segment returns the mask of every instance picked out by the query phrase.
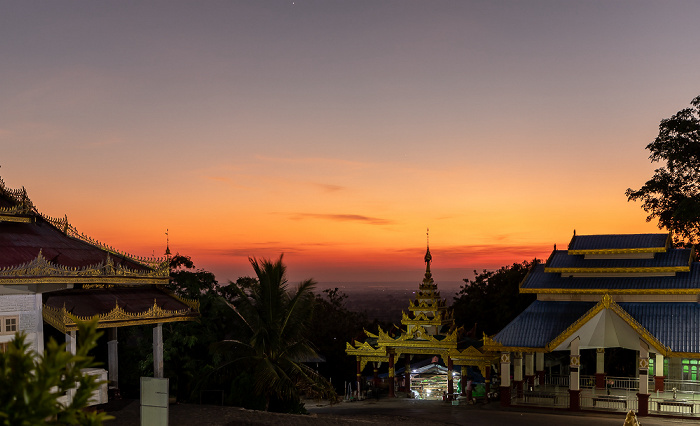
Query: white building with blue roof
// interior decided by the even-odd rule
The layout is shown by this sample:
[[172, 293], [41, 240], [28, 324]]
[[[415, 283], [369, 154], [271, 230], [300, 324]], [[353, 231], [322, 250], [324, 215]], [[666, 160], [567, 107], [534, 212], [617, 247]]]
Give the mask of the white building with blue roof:
[[[637, 409], [641, 416], [652, 412], [697, 413], [700, 409], [700, 399], [695, 400], [696, 391], [700, 395], [699, 369], [700, 349], [700, 268], [694, 249], [673, 248], [669, 234], [595, 235], [578, 235], [574, 234], [567, 250], [554, 250], [545, 264], [537, 265], [521, 283], [520, 293], [535, 293], [538, 299], [500, 332], [484, 339], [484, 350], [500, 352], [501, 400], [503, 404], [550, 401], [555, 404], [566, 402], [572, 411], [584, 408]], [[632, 365], [633, 377], [612, 377], [605, 372], [613, 365], [606, 365], [606, 351], [616, 350], [620, 348], [636, 352], [636, 365]], [[556, 383], [545, 375], [545, 361], [568, 353], [568, 376]], [[568, 395], [560, 393], [557, 385], [568, 386]], [[595, 375], [582, 376], [582, 370], [595, 371]], [[590, 355], [583, 358], [592, 365], [582, 365], [582, 352]]]

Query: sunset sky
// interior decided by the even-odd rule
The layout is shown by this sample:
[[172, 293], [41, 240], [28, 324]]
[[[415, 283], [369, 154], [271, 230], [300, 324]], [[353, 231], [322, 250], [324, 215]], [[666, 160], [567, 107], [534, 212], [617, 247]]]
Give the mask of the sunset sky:
[[310, 277], [323, 281], [420, 281], [428, 226], [436, 281], [464, 279], [474, 269], [492, 268], [548, 255], [555, 243], [564, 248], [573, 234], [659, 232], [637, 203], [627, 203], [625, 189], [639, 187], [654, 173], [645, 146], [655, 138], [660, 120], [671, 116], [700, 94], [700, 2], [695, 1], [299, 0], [277, 1], [50, 1], [0, 1], [0, 175], [11, 189], [24, 186], [41, 213], [67, 218], [81, 232], [137, 255], [163, 254], [168, 228], [171, 250], [191, 256], [198, 267], [212, 271], [222, 282], [252, 273], [246, 257], [275, 257], [283, 252], [293, 282]]

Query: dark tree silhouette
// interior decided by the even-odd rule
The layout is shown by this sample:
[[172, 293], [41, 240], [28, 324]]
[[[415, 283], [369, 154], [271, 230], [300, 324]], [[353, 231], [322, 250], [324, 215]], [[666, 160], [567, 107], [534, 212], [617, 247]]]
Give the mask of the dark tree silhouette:
[[456, 323], [463, 326], [472, 333], [474, 338], [480, 339], [483, 333], [490, 335], [497, 333], [510, 322], [535, 300], [536, 296], [531, 294], [519, 294], [519, 285], [531, 269], [540, 262], [537, 258], [533, 260], [502, 267], [496, 271], [489, 271], [485, 270], [479, 274], [474, 270], [475, 276], [474, 280], [464, 279], [465, 285], [461, 286], [452, 306]]
[[298, 401], [301, 391], [331, 398], [336, 398], [330, 383], [303, 362], [315, 359], [317, 355], [308, 341], [309, 326], [313, 313], [315, 298], [312, 291], [316, 283], [312, 280], [302, 281], [295, 290], [291, 291], [287, 288], [286, 269], [281, 257], [275, 261], [264, 259], [258, 260], [254, 258], [249, 259], [257, 277], [257, 282], [247, 288], [231, 283], [236, 291], [236, 300], [229, 304], [239, 317], [247, 332], [247, 339], [223, 341], [219, 348], [227, 352], [230, 359], [229, 363], [244, 367], [252, 374], [253, 392], [265, 398], [265, 410], [270, 409], [270, 403], [275, 400], [290, 401]]
[[652, 177], [638, 191], [628, 188], [626, 192], [629, 201], [642, 201], [642, 208], [648, 213], [647, 222], [658, 218], [658, 226], [672, 232], [675, 244], [696, 244], [700, 236], [700, 95], [691, 101], [691, 107], [683, 109], [670, 118], [662, 120], [659, 126], [659, 133], [655, 140], [645, 147], [652, 153], [649, 158], [653, 162], [665, 162], [665, 166], [657, 169]]

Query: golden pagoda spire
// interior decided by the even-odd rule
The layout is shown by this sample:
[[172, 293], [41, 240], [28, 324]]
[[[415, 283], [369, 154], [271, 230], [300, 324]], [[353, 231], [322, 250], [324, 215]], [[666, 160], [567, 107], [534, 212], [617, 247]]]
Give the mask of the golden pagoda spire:
[[424, 260], [426, 263], [426, 270], [425, 277], [428, 281], [431, 277], [430, 264], [432, 260], [432, 257], [429, 248], [429, 228], [428, 228], [426, 233], [427, 239], [427, 250], [425, 255]]
[[425, 254], [424, 260], [426, 263], [426, 273], [430, 273], [430, 262], [432, 261], [432, 257], [430, 253], [429, 246], [429, 228], [428, 228], [426, 233], [427, 239], [427, 247], [426, 256]]
[[164, 253], [168, 261], [170, 260], [171, 252], [169, 248], [169, 229], [166, 228], [166, 234], [165, 232], [166, 238], [166, 249], [165, 253]]

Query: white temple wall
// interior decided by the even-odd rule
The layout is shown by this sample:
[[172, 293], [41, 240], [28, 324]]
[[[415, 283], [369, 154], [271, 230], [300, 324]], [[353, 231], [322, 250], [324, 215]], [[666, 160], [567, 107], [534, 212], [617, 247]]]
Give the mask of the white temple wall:
[[17, 295], [4, 295], [0, 296], [0, 343], [7, 343], [14, 339], [15, 331], [23, 331], [27, 336], [27, 341], [30, 345], [30, 349], [42, 354], [44, 348], [43, 341], [43, 337], [42, 298], [41, 294], [21, 294]]

